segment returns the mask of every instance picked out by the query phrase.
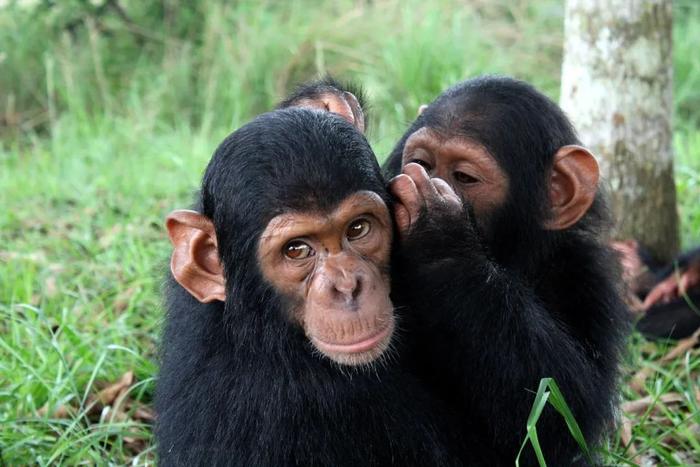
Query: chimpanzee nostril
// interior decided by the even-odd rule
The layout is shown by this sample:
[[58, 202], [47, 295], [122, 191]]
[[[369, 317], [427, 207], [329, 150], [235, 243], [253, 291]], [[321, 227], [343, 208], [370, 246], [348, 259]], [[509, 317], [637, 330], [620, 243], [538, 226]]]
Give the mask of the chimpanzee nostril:
[[356, 286], [351, 295], [353, 300], [357, 300], [362, 290], [363, 286], [363, 282], [361, 277], [357, 277], [356, 282]]

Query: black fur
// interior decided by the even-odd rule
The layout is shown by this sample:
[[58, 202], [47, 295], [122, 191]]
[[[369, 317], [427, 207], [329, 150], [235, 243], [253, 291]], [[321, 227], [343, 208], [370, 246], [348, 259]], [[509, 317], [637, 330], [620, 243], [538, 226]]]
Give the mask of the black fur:
[[697, 310], [700, 309], [700, 289], [694, 289], [683, 296], [669, 302], [656, 304], [650, 307], [636, 324], [636, 329], [646, 337], [650, 339], [681, 339], [689, 337], [700, 328], [700, 315]]
[[[509, 179], [509, 196], [504, 206], [490, 215], [488, 236], [478, 232], [468, 207], [460, 214], [435, 209], [420, 218], [397, 252], [395, 264], [395, 303], [409, 305], [415, 315], [417, 371], [434, 394], [442, 395], [474, 427], [464, 426], [462, 432], [478, 436], [493, 465], [512, 465], [525, 434], [526, 422], [540, 378], [553, 377], [562, 390], [588, 442], [595, 447], [614, 420], [617, 398], [618, 366], [630, 320], [618, 290], [616, 258], [605, 244], [608, 222], [602, 196], [598, 196], [588, 213], [574, 227], [556, 232], [541, 228], [548, 214], [547, 179], [555, 152], [563, 145], [580, 144], [570, 123], [558, 106], [525, 83], [508, 78], [484, 77], [457, 84], [438, 97], [408, 130], [387, 161], [385, 171], [390, 177], [400, 173], [403, 146], [409, 134], [426, 125], [446, 135], [459, 135], [477, 140], [490, 152]], [[536, 428], [548, 464], [557, 466], [583, 462], [578, 448], [561, 417], [547, 406]], [[537, 463], [529, 447], [522, 466]]]
[[448, 413], [420, 387], [415, 378], [400, 368], [395, 359], [367, 368], [343, 368], [314, 353], [301, 328], [289, 320], [282, 297], [263, 279], [257, 263], [256, 251], [259, 235], [271, 218], [284, 211], [327, 211], [357, 190], [371, 190], [388, 199], [377, 161], [363, 136], [344, 120], [326, 113], [300, 109], [286, 109], [262, 115], [229, 136], [216, 151], [206, 171], [198, 203], [204, 215], [213, 220], [226, 280], [227, 303], [200, 304], [170, 277], [166, 291], [167, 318], [162, 343], [161, 368], [156, 395], [158, 453], [161, 465], [320, 466], [457, 465], [467, 462], [457, 430], [452, 429]]

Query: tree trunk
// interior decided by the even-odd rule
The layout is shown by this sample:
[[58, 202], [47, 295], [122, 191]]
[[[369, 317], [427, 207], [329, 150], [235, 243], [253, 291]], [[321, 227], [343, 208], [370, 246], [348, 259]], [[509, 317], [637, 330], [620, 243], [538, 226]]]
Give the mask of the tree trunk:
[[678, 218], [673, 166], [671, 117], [672, 108], [672, 0], [567, 0], [565, 24], [565, 42], [562, 72], [561, 105], [577, 128], [581, 141], [599, 157], [604, 182], [610, 191], [613, 212], [617, 221], [616, 238], [636, 238], [659, 259], [669, 261], [679, 250]]

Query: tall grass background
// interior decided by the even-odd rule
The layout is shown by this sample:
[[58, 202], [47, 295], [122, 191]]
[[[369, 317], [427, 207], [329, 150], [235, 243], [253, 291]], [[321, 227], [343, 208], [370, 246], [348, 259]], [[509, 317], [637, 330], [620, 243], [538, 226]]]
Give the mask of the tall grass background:
[[[554, 99], [558, 98], [563, 36], [563, 1], [354, 0], [315, 3], [311, 0], [211, 2], [110, 0], [49, 2], [0, 0], [0, 207], [0, 327], [0, 464], [141, 464], [155, 461], [149, 418], [133, 416], [137, 406], [147, 410], [152, 398], [159, 328], [162, 317], [159, 292], [170, 250], [161, 224], [165, 214], [175, 208], [188, 206], [211, 153], [226, 135], [256, 114], [269, 110], [295, 83], [326, 72], [362, 83], [371, 102], [369, 137], [380, 160], [384, 158], [421, 105], [458, 80], [484, 73], [507, 74], [530, 81]], [[671, 465], [700, 460], [700, 360], [697, 348], [661, 362], [670, 344], [652, 344], [632, 338], [623, 392], [627, 402], [650, 398], [643, 412], [625, 413], [626, 424], [602, 450], [609, 463], [631, 464], [645, 459]], [[674, 142], [683, 242], [687, 247], [700, 242], [700, 28], [700, 3], [688, 0], [674, 2]], [[106, 405], [96, 414], [93, 394], [131, 370], [136, 378], [123, 396], [134, 404], [120, 412]], [[640, 387], [629, 384], [636, 377]]]

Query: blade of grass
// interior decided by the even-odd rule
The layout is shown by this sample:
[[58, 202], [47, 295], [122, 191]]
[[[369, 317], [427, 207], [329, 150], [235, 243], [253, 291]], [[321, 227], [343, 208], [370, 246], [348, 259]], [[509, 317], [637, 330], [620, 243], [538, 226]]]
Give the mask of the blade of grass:
[[536, 429], [536, 425], [547, 402], [562, 416], [572, 436], [576, 441], [581, 449], [589, 464], [593, 464], [591, 453], [584, 436], [560, 389], [556, 383], [552, 378], [542, 378], [539, 385], [532, 408], [527, 421], [527, 434], [522, 444], [515, 462], [516, 466], [520, 465], [519, 463], [522, 452], [529, 441], [533, 448], [537, 457], [540, 467], [546, 467], [546, 462], [540, 447]]
[[536, 428], [537, 421], [538, 421], [550, 395], [550, 393], [546, 391], [547, 385], [543, 378], [540, 382], [531, 411], [528, 417], [527, 424], [527, 434], [522, 444], [515, 461], [516, 467], [520, 467], [520, 458], [525, 447], [528, 441], [530, 441], [539, 463], [540, 467], [546, 467], [546, 463], [538, 440]]

